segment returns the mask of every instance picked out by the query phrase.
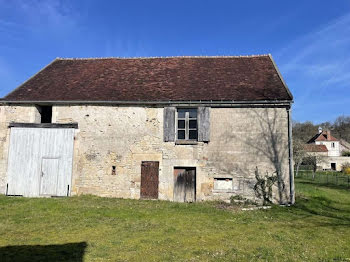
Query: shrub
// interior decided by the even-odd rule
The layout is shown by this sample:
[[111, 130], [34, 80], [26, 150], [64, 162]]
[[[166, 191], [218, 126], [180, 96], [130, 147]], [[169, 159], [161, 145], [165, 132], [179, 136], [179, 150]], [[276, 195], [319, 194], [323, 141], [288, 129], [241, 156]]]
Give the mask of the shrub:
[[349, 175], [350, 175], [350, 167], [347, 167], [343, 169], [343, 173]]
[[342, 172], [348, 175], [350, 175], [350, 162], [345, 162], [342, 166]]
[[247, 206], [258, 205], [258, 203], [252, 200], [246, 198], [240, 195], [235, 195], [230, 197], [230, 203], [234, 205]]
[[276, 183], [278, 179], [277, 175], [270, 175], [266, 172], [266, 176], [261, 176], [259, 173], [258, 167], [256, 167], [255, 173], [255, 177], [257, 181], [254, 187], [255, 194], [258, 198], [263, 200], [263, 205], [272, 204], [272, 186]]

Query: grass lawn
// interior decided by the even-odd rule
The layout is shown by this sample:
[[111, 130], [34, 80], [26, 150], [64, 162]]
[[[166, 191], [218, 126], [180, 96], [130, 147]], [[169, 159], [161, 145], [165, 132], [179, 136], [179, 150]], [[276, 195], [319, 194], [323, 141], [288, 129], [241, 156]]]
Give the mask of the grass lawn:
[[89, 196], [53, 199], [35, 199], [0, 196], [0, 261], [147, 261], [235, 261], [350, 261], [350, 191], [344, 188], [320, 185], [310, 181], [298, 179], [296, 183], [297, 203], [294, 207], [282, 207], [276, 206], [269, 210], [249, 211], [241, 211], [218, 208], [223, 206], [212, 202], [189, 204], [182, 204], [163, 201], [144, 201], [102, 198]]
[[314, 174], [312, 172], [308, 171], [299, 171], [298, 177], [302, 179], [313, 180], [319, 184], [327, 185], [331, 184], [332, 185], [340, 185], [350, 189], [350, 175], [347, 175], [343, 173], [339, 172], [329, 171], [331, 172], [323, 171], [319, 171]]

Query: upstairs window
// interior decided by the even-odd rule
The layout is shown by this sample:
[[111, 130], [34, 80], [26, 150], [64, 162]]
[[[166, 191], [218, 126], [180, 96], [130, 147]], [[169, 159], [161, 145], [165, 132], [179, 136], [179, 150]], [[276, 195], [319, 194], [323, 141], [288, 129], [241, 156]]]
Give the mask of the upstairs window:
[[170, 106], [164, 108], [164, 124], [163, 128], [164, 136], [164, 142], [175, 142], [175, 144], [182, 144], [180, 145], [189, 144], [195, 144], [198, 142], [210, 142], [210, 107], [204, 107], [200, 106], [197, 108], [178, 108]]
[[192, 108], [188, 109], [185, 109], [181, 108], [177, 110], [177, 139], [180, 140], [197, 140], [198, 138], [197, 117], [197, 109]]
[[40, 114], [40, 122], [43, 123], [52, 123], [52, 106], [37, 106], [38, 111]]
[[335, 144], [336, 143], [332, 142], [331, 147], [334, 148], [335, 148]]

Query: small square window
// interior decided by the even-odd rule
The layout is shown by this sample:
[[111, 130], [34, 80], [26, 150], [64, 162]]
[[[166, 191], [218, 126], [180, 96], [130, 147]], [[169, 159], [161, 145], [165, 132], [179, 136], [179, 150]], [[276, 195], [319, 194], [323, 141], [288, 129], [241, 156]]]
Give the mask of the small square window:
[[186, 109], [178, 109], [178, 118], [185, 118], [186, 113]]
[[178, 130], [178, 139], [185, 139], [185, 130]]
[[220, 190], [231, 191], [233, 188], [233, 183], [232, 178], [214, 178], [214, 190]]
[[178, 128], [185, 129], [185, 120], [178, 120]]
[[197, 130], [189, 130], [189, 139], [193, 140], [197, 140]]
[[189, 120], [189, 128], [192, 129], [192, 128], [195, 129], [197, 128], [197, 120]]
[[197, 118], [197, 109], [188, 109], [189, 114], [189, 118]]

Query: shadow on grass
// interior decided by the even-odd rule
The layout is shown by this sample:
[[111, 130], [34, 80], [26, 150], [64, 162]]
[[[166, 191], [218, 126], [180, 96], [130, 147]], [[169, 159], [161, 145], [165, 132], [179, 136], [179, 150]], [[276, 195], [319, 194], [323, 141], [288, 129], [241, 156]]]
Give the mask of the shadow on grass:
[[[342, 202], [337, 199], [332, 199], [331, 197], [321, 196], [311, 196], [306, 197], [306, 198], [302, 196], [298, 197], [296, 203], [293, 207], [296, 211], [300, 211], [300, 212], [308, 217], [313, 217], [318, 218], [311, 222], [317, 226], [333, 227], [346, 226], [350, 226], [350, 207], [349, 203]], [[299, 180], [298, 182], [299, 184], [312, 185], [322, 188], [329, 188], [339, 190], [343, 190], [348, 193], [348, 189], [342, 186], [322, 184], [312, 181]]]
[[0, 247], [0, 261], [5, 262], [29, 261], [33, 262], [40, 261], [49, 261], [53, 262], [64, 261], [83, 261], [83, 258], [87, 244], [86, 242], [81, 242], [77, 243], [71, 243], [59, 245], [26, 245], [10, 246]]

